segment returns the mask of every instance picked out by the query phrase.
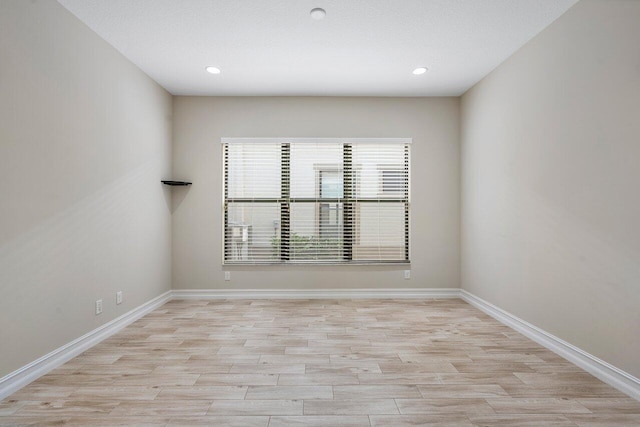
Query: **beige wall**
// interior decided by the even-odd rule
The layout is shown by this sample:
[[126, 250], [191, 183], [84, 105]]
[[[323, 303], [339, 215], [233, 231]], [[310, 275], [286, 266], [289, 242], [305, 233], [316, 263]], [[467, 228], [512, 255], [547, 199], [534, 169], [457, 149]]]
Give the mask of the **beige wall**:
[[[200, 289], [215, 288], [248, 289], [443, 287], [459, 287], [459, 98], [396, 98], [182, 97], [174, 97], [173, 168], [174, 177], [194, 181], [193, 186], [176, 190], [174, 194], [173, 217], [173, 285], [175, 289]], [[412, 210], [411, 225], [412, 279], [403, 280], [404, 266], [288, 266], [226, 267], [233, 272], [231, 282], [224, 282], [222, 260], [221, 154], [220, 139], [224, 137], [412, 137]]]
[[[171, 247], [170, 194], [158, 181], [170, 173], [171, 135], [171, 96], [85, 26], [55, 1], [2, 0], [0, 16], [0, 290], [0, 377], [77, 338], [85, 333], [170, 289]], [[104, 313], [98, 317], [94, 313], [94, 303], [99, 297], [104, 299]], [[118, 290], [124, 291], [124, 304], [116, 306], [114, 294]]]
[[634, 375], [640, 376], [640, 177], [640, 1], [581, 1], [462, 97], [462, 282], [465, 289]]

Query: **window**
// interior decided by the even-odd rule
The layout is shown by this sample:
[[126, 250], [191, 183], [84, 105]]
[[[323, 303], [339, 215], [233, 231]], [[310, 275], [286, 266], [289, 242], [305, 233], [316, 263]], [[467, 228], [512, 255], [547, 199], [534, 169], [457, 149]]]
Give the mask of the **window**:
[[224, 206], [224, 264], [295, 263], [388, 263], [409, 261], [409, 139], [309, 139], [225, 138], [223, 142]]
[[342, 203], [336, 202], [323, 202], [323, 199], [337, 199], [343, 196], [343, 170], [320, 170], [318, 173], [318, 190], [319, 196], [318, 225], [318, 230], [320, 238], [337, 238], [342, 234], [343, 226]]

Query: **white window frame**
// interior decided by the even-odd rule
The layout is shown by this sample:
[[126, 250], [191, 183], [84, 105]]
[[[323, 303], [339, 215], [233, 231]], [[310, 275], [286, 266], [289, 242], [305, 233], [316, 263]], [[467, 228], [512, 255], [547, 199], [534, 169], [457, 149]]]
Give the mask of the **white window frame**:
[[[222, 188], [222, 208], [223, 212], [222, 235], [222, 265], [258, 265], [273, 264], [277, 265], [290, 264], [319, 265], [344, 265], [373, 264], [387, 265], [410, 264], [411, 245], [410, 208], [411, 193], [410, 162], [410, 147], [413, 138], [264, 138], [260, 137], [254, 138], [233, 138], [225, 137], [221, 139], [222, 155]], [[405, 254], [403, 260], [376, 260], [368, 261], [348, 259], [340, 261], [333, 260], [329, 262], [312, 262], [306, 261], [302, 262], [283, 258], [268, 262], [257, 262], [253, 261], [245, 262], [236, 261], [227, 259], [225, 249], [228, 226], [227, 215], [227, 206], [234, 201], [226, 196], [227, 181], [225, 164], [227, 160], [225, 148], [228, 144], [255, 143], [259, 142], [281, 144], [294, 143], [328, 143], [348, 145], [361, 143], [372, 144], [405, 144], [405, 167], [407, 171], [406, 191], [404, 197], [392, 198], [386, 197], [380, 186], [379, 192], [383, 197], [378, 198], [387, 202], [405, 203]], [[381, 177], [384, 170], [400, 170], [398, 164], [392, 165], [380, 165], [378, 169]], [[291, 204], [292, 198], [288, 197], [273, 198], [274, 202]], [[343, 197], [344, 202], [354, 204], [363, 201], [355, 198]], [[352, 215], [356, 215], [354, 208]], [[280, 225], [284, 221], [280, 218]]]

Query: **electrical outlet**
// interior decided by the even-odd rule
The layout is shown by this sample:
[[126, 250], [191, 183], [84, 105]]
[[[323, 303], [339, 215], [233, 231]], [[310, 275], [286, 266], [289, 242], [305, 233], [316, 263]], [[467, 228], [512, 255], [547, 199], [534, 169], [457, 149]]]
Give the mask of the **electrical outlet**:
[[102, 313], [103, 309], [103, 303], [102, 299], [98, 299], [95, 303], [95, 307], [96, 315], [98, 315]]
[[122, 291], [118, 291], [117, 293], [116, 291], [116, 304], [118, 305], [122, 303], [123, 299], [123, 293]]
[[411, 278], [411, 270], [404, 270], [404, 279], [408, 280], [409, 279]]
[[231, 279], [231, 272], [229, 271], [225, 271], [224, 273], [224, 277], [225, 281], [230, 281]]

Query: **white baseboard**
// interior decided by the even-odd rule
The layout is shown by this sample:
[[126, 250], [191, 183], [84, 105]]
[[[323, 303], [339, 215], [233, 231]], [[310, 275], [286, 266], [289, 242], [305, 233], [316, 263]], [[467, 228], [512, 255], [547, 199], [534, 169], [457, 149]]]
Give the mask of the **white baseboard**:
[[401, 289], [283, 289], [266, 290], [258, 289], [239, 290], [221, 289], [191, 290], [173, 290], [173, 299], [374, 299], [378, 298], [403, 299], [436, 299], [459, 298], [459, 288], [403, 288]]
[[159, 296], [110, 321], [103, 325], [47, 354], [36, 360], [5, 376], [0, 379], [0, 400], [14, 393], [23, 387], [92, 347], [170, 300], [172, 292], [168, 291]]
[[463, 300], [504, 324], [557, 354], [613, 387], [635, 399], [640, 400], [640, 379], [633, 376], [573, 345], [525, 321], [502, 309], [460, 288], [460, 296]]

